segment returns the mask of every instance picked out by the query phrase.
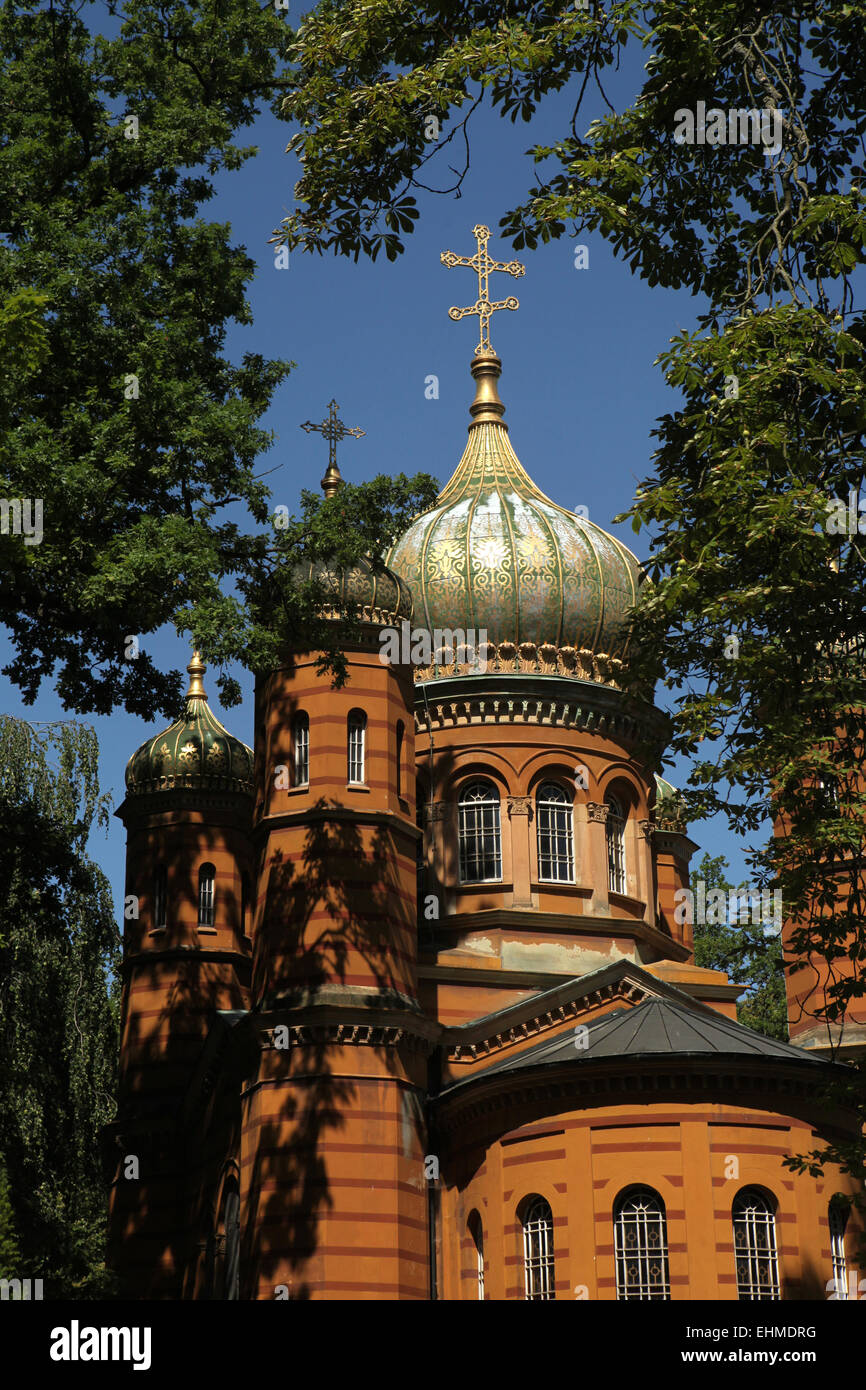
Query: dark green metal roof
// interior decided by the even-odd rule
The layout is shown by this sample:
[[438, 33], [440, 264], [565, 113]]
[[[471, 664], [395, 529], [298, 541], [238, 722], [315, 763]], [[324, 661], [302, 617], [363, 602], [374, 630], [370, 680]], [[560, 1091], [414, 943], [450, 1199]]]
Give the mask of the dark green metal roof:
[[490, 1066], [447, 1088], [445, 1092], [499, 1075], [533, 1068], [562, 1066], [579, 1067], [600, 1061], [617, 1059], [630, 1060], [744, 1059], [792, 1063], [810, 1069], [832, 1066], [828, 1061], [804, 1053], [801, 1049], [760, 1034], [714, 1012], [690, 1008], [688, 1004], [665, 998], [654, 998], [634, 1007], [618, 1009], [587, 1025], [589, 1031], [586, 1047], [576, 1046], [574, 1031], [560, 1034]]

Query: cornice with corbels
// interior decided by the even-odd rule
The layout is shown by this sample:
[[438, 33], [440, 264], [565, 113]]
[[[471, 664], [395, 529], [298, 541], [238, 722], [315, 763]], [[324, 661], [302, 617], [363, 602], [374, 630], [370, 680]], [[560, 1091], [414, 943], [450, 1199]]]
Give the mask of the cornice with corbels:
[[476, 1042], [452, 1044], [447, 1050], [448, 1062], [468, 1064], [547, 1031], [551, 1026], [588, 1013], [592, 1009], [613, 1001], [625, 1001], [638, 1005], [655, 996], [653, 991], [634, 981], [626, 979], [599, 988], [551, 1009], [545, 1010], [508, 1028], [490, 1035]]
[[516, 724], [563, 728], [628, 742], [636, 740], [643, 730], [643, 722], [630, 713], [620, 709], [602, 710], [586, 705], [553, 698], [483, 695], [443, 700], [435, 697], [435, 692], [430, 693], [434, 696], [416, 708], [416, 730], [420, 735], [431, 730], [490, 724]]

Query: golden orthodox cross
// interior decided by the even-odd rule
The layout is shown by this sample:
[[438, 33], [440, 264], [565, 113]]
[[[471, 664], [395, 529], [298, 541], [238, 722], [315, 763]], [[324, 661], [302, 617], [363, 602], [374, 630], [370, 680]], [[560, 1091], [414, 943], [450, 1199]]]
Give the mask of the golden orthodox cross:
[[347, 428], [337, 416], [338, 404], [334, 398], [329, 404], [329, 416], [319, 424], [308, 421], [302, 424], [301, 428], [308, 432], [313, 431], [321, 433], [329, 442], [329, 461], [326, 473], [320, 482], [327, 499], [333, 496], [342, 481], [336, 461], [336, 443], [346, 436], [362, 437], [366, 432], [358, 427]]
[[491, 271], [501, 271], [518, 278], [525, 273], [525, 267], [515, 260], [508, 263], [493, 261], [488, 257], [487, 245], [490, 235], [489, 227], [478, 224], [473, 229], [478, 248], [474, 257], [458, 256], [450, 251], [441, 254], [440, 261], [450, 268], [457, 266], [467, 266], [477, 271], [479, 284], [478, 299], [474, 305], [461, 308], [453, 307], [448, 310], [450, 319], [457, 321], [468, 315], [478, 315], [480, 323], [480, 338], [475, 355], [493, 355], [489, 335], [489, 320], [493, 312], [502, 309], [516, 310], [520, 305], [516, 297], [511, 296], [501, 301], [491, 302], [489, 298], [488, 279]]

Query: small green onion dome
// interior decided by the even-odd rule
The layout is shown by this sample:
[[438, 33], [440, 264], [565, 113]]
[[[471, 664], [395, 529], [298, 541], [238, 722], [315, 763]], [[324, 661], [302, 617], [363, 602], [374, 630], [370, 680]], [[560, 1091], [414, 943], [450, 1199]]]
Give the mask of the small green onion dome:
[[294, 567], [294, 577], [301, 582], [316, 581], [326, 593], [323, 616], [337, 618], [346, 611], [350, 604], [359, 605], [357, 610], [360, 621], [379, 626], [391, 626], [412, 618], [413, 606], [411, 591], [404, 581], [383, 564], [373, 565], [366, 558], [362, 558], [347, 568], [320, 562], [310, 562]]
[[195, 651], [187, 668], [191, 680], [181, 716], [167, 729], [146, 741], [130, 758], [125, 771], [127, 794], [134, 795], [181, 789], [214, 790], [253, 794], [253, 754], [250, 748], [227, 731], [210, 709], [202, 680], [206, 668]]

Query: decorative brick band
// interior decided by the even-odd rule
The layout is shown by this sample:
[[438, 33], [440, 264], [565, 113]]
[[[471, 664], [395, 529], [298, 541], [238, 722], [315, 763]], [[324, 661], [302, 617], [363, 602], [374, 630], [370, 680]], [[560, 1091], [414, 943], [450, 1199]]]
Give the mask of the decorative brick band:
[[531, 697], [523, 698], [486, 695], [448, 700], [430, 699], [428, 707], [421, 706], [416, 712], [416, 729], [420, 734], [431, 729], [447, 729], [465, 725], [514, 724], [552, 726], [600, 735], [628, 742], [634, 741], [642, 731], [642, 725], [635, 717], [623, 710], [604, 711], [593, 707], [552, 698]]
[[[328, 1045], [396, 1048], [405, 1046], [414, 1051], [428, 1053], [433, 1050], [434, 1042], [413, 1028], [399, 1025], [348, 1023], [328, 1023], [275, 1025], [275, 1027], [286, 1027], [290, 1047]], [[271, 1047], [279, 1051], [288, 1051], [284, 1048], [276, 1049], [273, 1038], [274, 1028], [270, 1028], [263, 1036], [267, 1038]]]
[[511, 1119], [522, 1105], [547, 1105], [553, 1114], [571, 1108], [582, 1108], [588, 1100], [599, 1104], [622, 1103], [638, 1094], [650, 1097], [673, 1093], [698, 1095], [705, 1100], [720, 1093], [730, 1105], [732, 1093], [764, 1093], [779, 1100], [772, 1109], [784, 1114], [786, 1102], [812, 1100], [826, 1089], [826, 1080], [793, 1075], [768, 1074], [760, 1068], [766, 1060], [725, 1058], [723, 1066], [709, 1064], [694, 1071], [695, 1058], [688, 1058], [689, 1071], [683, 1062], [664, 1061], [659, 1068], [638, 1073], [624, 1073], [625, 1058], [614, 1058], [593, 1066], [591, 1059], [581, 1064], [581, 1075], [569, 1068], [557, 1078], [541, 1079], [532, 1076], [522, 1086], [514, 1074], [498, 1078], [497, 1090], [475, 1095], [472, 1091], [439, 1100], [437, 1122], [441, 1134], [464, 1130], [466, 1122], [499, 1112]]

